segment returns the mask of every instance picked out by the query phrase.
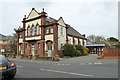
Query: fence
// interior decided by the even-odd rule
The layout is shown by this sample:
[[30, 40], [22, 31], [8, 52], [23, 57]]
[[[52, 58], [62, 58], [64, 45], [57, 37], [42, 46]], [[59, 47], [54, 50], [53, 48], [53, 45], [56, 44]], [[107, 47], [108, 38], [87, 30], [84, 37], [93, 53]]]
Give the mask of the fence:
[[120, 58], [120, 48], [111, 48], [105, 47], [103, 50], [103, 56], [106, 57], [118, 57], [119, 56]]

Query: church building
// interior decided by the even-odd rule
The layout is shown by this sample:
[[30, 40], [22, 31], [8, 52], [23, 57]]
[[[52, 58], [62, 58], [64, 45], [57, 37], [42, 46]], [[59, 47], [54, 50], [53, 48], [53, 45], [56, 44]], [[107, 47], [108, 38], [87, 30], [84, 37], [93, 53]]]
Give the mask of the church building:
[[61, 17], [57, 20], [53, 18], [48, 16], [46, 12], [44, 10], [40, 13], [35, 10], [35, 8], [32, 8], [32, 9], [28, 16], [23, 18], [23, 27], [18, 29], [16, 32], [17, 32], [17, 54], [20, 55], [22, 54], [29, 55], [31, 54], [32, 56], [39, 55], [41, 57], [55, 57], [53, 56], [58, 55], [58, 51], [61, 50], [62, 46], [64, 46], [64, 44], [68, 44], [77, 45], [82, 44], [80, 45], [85, 46], [87, 43], [87, 39], [85, 38], [85, 34], [82, 35], [72, 27], [68, 24], [65, 23], [62, 17]]

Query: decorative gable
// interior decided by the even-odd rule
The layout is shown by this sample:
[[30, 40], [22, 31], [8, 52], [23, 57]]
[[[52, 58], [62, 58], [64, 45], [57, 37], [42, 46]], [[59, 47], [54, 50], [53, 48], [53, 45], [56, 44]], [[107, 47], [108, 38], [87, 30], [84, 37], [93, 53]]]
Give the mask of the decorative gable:
[[30, 19], [40, 16], [38, 12], [33, 8], [32, 9], [30, 13], [27, 18], [27, 20]]
[[66, 26], [64, 21], [62, 17], [61, 16], [58, 20], [58, 24], [64, 26]]

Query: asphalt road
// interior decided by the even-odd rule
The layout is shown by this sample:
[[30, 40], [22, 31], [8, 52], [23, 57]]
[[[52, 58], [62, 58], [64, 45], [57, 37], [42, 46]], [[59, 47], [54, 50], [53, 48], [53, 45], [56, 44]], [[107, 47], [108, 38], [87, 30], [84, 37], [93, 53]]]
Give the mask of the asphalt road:
[[83, 56], [85, 57], [80, 57], [68, 59], [63, 59], [59, 62], [45, 61], [42, 60], [42, 61], [23, 60], [9, 59], [15, 62], [17, 66], [17, 72], [14, 80], [17, 80], [17, 78], [118, 78], [118, 64], [117, 59], [111, 59], [97, 60], [95, 56]]

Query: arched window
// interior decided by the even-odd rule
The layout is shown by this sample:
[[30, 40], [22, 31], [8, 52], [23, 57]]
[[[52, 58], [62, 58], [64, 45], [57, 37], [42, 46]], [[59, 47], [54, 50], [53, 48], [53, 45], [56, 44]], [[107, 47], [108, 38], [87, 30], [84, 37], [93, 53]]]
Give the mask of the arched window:
[[30, 27], [28, 27], [28, 36], [30, 36]]
[[32, 37], [34, 34], [34, 26], [32, 26]]
[[36, 35], [39, 35], [39, 25], [37, 25], [36, 30]]

